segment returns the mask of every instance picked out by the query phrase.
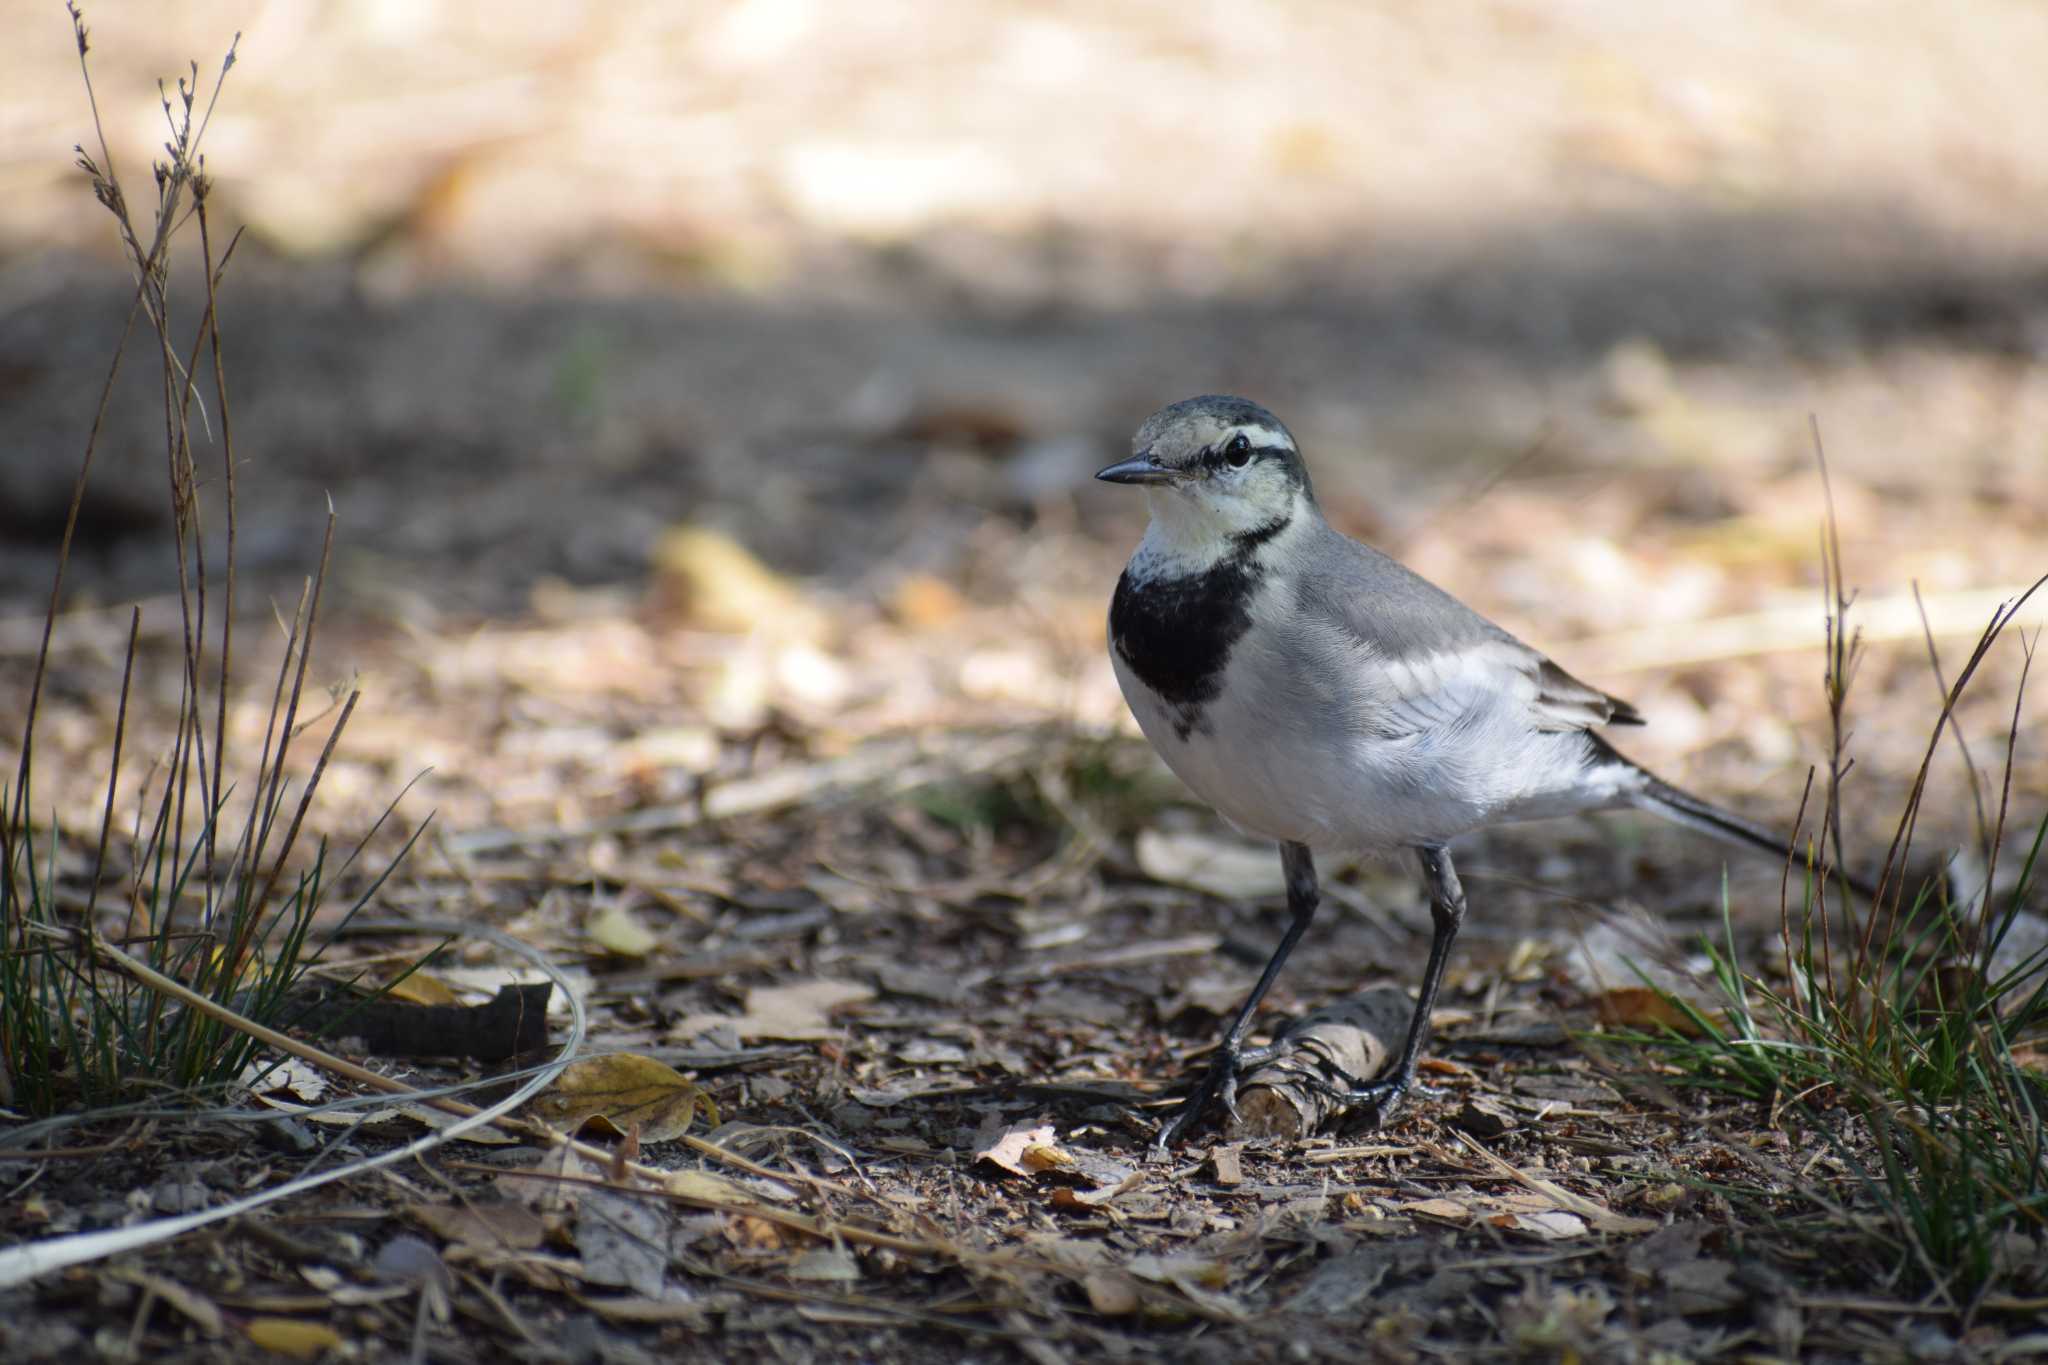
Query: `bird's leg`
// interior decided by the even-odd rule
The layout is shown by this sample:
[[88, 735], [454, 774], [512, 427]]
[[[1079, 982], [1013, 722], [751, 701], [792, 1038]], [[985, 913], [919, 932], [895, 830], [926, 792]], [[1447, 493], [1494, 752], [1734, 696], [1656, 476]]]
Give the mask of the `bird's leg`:
[[1433, 1008], [1450, 951], [1466, 914], [1467, 899], [1445, 847], [1422, 847], [1417, 849], [1431, 906], [1433, 936], [1420, 992], [1399, 1058], [1382, 1079], [1346, 1087], [1315, 1083], [1315, 1088], [1349, 1106], [1374, 1110], [1375, 1122], [1383, 1122], [1398, 1110], [1413, 1086], [1420, 1052], [1429, 1032]]
[[1291, 921], [1259, 979], [1235, 1017], [1205, 1075], [1155, 1139], [1154, 1148], [1163, 1150], [1183, 1137], [1212, 1100], [1220, 1096], [1231, 1117], [1236, 1118], [1236, 1078], [1241, 1065], [1265, 1060], [1272, 1048], [1245, 1049], [1242, 1044], [1263, 999], [1314, 916], [1319, 904], [1319, 887], [1310, 849], [1299, 843], [1282, 843], [1280, 847]]

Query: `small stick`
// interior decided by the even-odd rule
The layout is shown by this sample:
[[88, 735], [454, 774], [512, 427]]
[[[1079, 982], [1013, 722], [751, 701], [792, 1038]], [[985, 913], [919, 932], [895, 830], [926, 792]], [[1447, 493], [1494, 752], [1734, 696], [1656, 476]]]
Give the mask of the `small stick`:
[[1341, 1103], [1320, 1086], [1372, 1080], [1398, 1055], [1414, 1006], [1405, 992], [1394, 986], [1380, 986], [1333, 1003], [1298, 1020], [1277, 1039], [1273, 1056], [1249, 1070], [1239, 1082], [1239, 1120], [1231, 1125], [1231, 1138], [1300, 1138], [1314, 1133], [1342, 1112]]

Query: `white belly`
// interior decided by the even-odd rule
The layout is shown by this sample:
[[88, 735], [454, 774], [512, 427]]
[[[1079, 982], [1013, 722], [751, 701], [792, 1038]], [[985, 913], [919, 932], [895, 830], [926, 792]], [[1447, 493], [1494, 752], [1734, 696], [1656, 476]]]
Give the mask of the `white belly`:
[[1249, 833], [1333, 852], [1374, 852], [1443, 843], [1487, 824], [1563, 814], [1606, 805], [1617, 795], [1573, 785], [1581, 736], [1534, 731], [1520, 717], [1476, 717], [1472, 723], [1396, 738], [1380, 737], [1345, 723], [1340, 709], [1303, 678], [1278, 677], [1253, 654], [1232, 659], [1219, 692], [1184, 738], [1176, 732], [1176, 716], [1111, 653], [1121, 688], [1147, 738], [1178, 777], [1235, 825]]

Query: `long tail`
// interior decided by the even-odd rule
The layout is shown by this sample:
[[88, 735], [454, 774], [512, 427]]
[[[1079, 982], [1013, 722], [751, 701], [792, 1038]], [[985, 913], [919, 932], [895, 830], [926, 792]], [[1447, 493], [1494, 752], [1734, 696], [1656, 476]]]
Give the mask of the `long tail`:
[[[1663, 780], [1617, 752], [1600, 737], [1589, 733], [1601, 762], [1622, 765], [1634, 780], [1625, 798], [1628, 804], [1730, 843], [1747, 846], [1782, 861], [1789, 859], [1802, 868], [1806, 862], [1806, 853], [1769, 828], [1706, 801]], [[1874, 902], [1877, 888], [1843, 869], [1830, 868], [1830, 877], [1840, 877], [1863, 899]]]

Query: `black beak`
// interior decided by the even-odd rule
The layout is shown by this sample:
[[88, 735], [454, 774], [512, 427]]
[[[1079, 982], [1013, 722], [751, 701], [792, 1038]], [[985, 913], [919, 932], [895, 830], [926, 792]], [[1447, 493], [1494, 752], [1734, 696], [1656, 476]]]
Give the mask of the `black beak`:
[[1154, 485], [1169, 483], [1178, 479], [1180, 472], [1154, 461], [1148, 452], [1099, 470], [1094, 477], [1100, 480], [1119, 484]]

